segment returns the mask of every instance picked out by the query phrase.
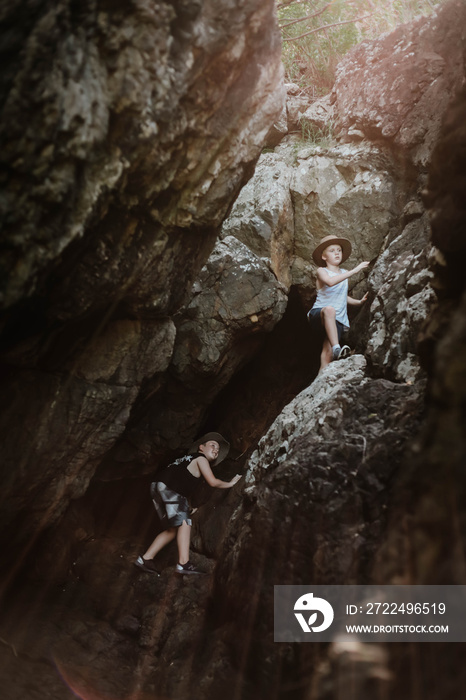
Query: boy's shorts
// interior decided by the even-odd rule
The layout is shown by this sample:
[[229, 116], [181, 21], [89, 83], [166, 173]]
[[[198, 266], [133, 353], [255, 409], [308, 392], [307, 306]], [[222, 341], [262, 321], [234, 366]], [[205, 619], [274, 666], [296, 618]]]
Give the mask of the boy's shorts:
[[150, 491], [154, 506], [164, 528], [180, 526], [183, 522], [187, 522], [188, 526], [193, 524], [189, 516], [191, 511], [188, 501], [186, 497], [172, 490], [162, 482], [152, 482]]
[[[322, 321], [321, 314], [322, 308], [312, 308], [307, 315], [308, 320], [311, 326], [314, 330], [322, 335], [322, 339], [326, 338], [325, 328]], [[338, 337], [339, 344], [345, 331], [345, 327], [340, 321], [336, 320], [336, 325]]]

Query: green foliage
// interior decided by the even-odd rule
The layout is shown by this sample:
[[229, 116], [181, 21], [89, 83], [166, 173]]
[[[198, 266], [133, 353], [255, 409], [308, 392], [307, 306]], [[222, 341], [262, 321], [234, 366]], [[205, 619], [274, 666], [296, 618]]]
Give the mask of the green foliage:
[[334, 82], [336, 66], [350, 48], [365, 39], [372, 39], [384, 32], [393, 30], [397, 25], [407, 22], [420, 15], [426, 15], [447, 0], [330, 0], [279, 0], [277, 4], [279, 23], [282, 28], [283, 46], [283, 60], [287, 82], [295, 82], [313, 98], [317, 98], [329, 92]]
[[334, 141], [333, 127], [334, 127], [333, 121], [328, 121], [323, 127], [319, 127], [302, 119], [301, 126], [301, 138], [304, 143], [313, 146], [325, 148], [330, 146]]

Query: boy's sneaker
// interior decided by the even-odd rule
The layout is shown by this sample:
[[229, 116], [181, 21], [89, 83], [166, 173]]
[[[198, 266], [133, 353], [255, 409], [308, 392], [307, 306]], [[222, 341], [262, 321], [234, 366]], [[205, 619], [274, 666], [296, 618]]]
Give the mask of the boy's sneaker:
[[180, 574], [187, 575], [204, 574], [204, 572], [200, 571], [189, 561], [187, 563], [183, 565], [179, 563], [176, 566], [176, 572]]
[[332, 360], [334, 361], [346, 358], [351, 354], [351, 349], [346, 345], [342, 346], [344, 347], [335, 347], [333, 350], [333, 356]]
[[150, 560], [145, 560], [142, 556], [138, 556], [138, 558], [133, 562], [135, 566], [141, 569], [146, 572], [154, 574], [160, 577], [160, 574], [156, 568], [153, 560], [149, 559]]
[[346, 345], [342, 346], [342, 347], [338, 357], [339, 360], [347, 358], [351, 353], [351, 350], [349, 346]]

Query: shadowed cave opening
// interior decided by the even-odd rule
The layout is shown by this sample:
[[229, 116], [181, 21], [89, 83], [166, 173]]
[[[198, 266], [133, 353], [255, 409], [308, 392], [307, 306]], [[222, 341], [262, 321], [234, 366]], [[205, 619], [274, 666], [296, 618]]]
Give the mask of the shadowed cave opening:
[[[254, 357], [234, 375], [226, 387], [219, 393], [207, 412], [198, 434], [217, 429], [228, 437], [232, 446], [230, 457], [217, 469], [217, 476], [226, 480], [236, 473], [244, 473], [248, 459], [260, 439], [285, 405], [313, 380], [318, 370], [320, 348], [306, 320], [306, 308], [298, 289], [292, 287], [284, 316], [270, 333], [265, 335]], [[158, 521], [150, 499], [149, 489], [158, 465], [154, 463], [153, 471], [148, 473], [147, 465], [134, 463], [134, 476], [111, 479], [111, 465], [105, 471], [105, 478], [100, 478], [99, 468], [83, 497], [72, 501], [59, 521], [41, 534], [17, 574], [16, 581], [29, 578], [40, 581], [64, 581], [74, 578], [73, 563], [90, 541], [109, 538], [121, 543], [130, 539], [137, 546], [146, 546], [158, 531]], [[207, 555], [217, 555], [231, 512], [231, 504], [227, 503], [228, 494], [206, 486], [206, 491], [211, 491], [209, 512], [215, 512], [215, 518], [199, 517], [199, 528], [194, 527], [193, 546], [201, 550], [207, 547]], [[202, 545], [195, 532], [202, 532]], [[168, 459], [175, 458], [180, 455], [174, 452]], [[208, 499], [209, 493], [203, 494]]]
[[[76, 619], [87, 625], [95, 617], [113, 622], [126, 614], [131, 624], [138, 629], [137, 617], [142, 614], [138, 607], [145, 598], [134, 600], [132, 593], [122, 609], [119, 597], [121, 587], [127, 591], [150, 585], [131, 564], [134, 557], [150, 543], [159, 530], [159, 523], [150, 499], [149, 486], [154, 474], [104, 481], [94, 476], [85, 495], [71, 503], [61, 520], [41, 536], [27, 561], [17, 577], [9, 596], [10, 620], [13, 627], [17, 609], [29, 609], [32, 600], [31, 591], [41, 590], [40, 601], [24, 619], [41, 621], [46, 617], [51, 625], [54, 618], [66, 639], [66, 629], [80, 623], [70, 621]], [[199, 431], [220, 430], [232, 441], [232, 455], [216, 471], [220, 478], [227, 479], [237, 472], [244, 473], [248, 459], [261, 437], [286, 404], [315, 378], [318, 370], [320, 347], [316, 343], [306, 319], [306, 310], [297, 289], [292, 289], [284, 316], [271, 333], [267, 334], [256, 356], [236, 374], [213, 402]], [[199, 512], [192, 534], [192, 552], [211, 560], [219, 555], [232, 510], [242, 495], [213, 489], [208, 507]], [[170, 570], [176, 559], [176, 544], [172, 543], [157, 556], [161, 568]], [[46, 643], [46, 630], [44, 639], [31, 626], [17, 633], [27, 635], [33, 645]], [[135, 631], [125, 629], [125, 634], [134, 635]]]
[[[198, 432], [200, 434], [213, 430], [219, 431], [231, 441], [232, 448], [230, 456], [216, 471], [219, 478], [228, 479], [237, 472], [243, 473], [248, 459], [262, 436], [287, 403], [312, 381], [318, 372], [320, 348], [306, 319], [306, 311], [298, 291], [292, 288], [284, 316], [270, 333], [266, 335], [258, 352], [230, 381], [212, 403]], [[149, 486], [156, 472], [155, 464], [154, 471], [143, 476], [108, 480], [109, 469], [104, 480], [94, 477], [86, 494], [76, 503], [76, 507], [85, 510], [92, 518], [95, 536], [124, 538], [129, 537], [145, 542], [150, 535], [157, 532], [157, 521], [149, 496]], [[210, 502], [217, 508], [229, 494], [207, 487], [210, 492]], [[221, 540], [221, 532], [217, 530], [217, 541]], [[226, 520], [220, 530], [228, 525]]]
[[[144, 611], [151, 601], [165, 594], [167, 583], [174, 600], [181, 596], [183, 582], [169, 579], [176, 557], [176, 546], [172, 542], [157, 558], [164, 577], [153, 582], [140, 575], [131, 562], [154, 538], [160, 528], [148, 492], [153, 473], [107, 481], [95, 475], [84, 497], [72, 502], [60, 522], [44, 534], [36, 548], [34, 565], [26, 568], [18, 581], [18, 587], [11, 597], [11, 624], [14, 628], [15, 610], [29, 608], [32, 589], [41, 589], [40, 603], [26, 617], [35, 623], [22, 633], [29, 635], [32, 645], [49, 645], [47, 625], [58, 631], [59, 645], [84, 659], [88, 653], [77, 639], [80, 629], [104, 630], [103, 625], [109, 625], [115, 638], [108, 652], [108, 662], [117, 676], [123, 647], [125, 663], [133, 668], [137, 662], [136, 638], [144, 633]], [[285, 314], [273, 331], [266, 335], [256, 355], [240, 369], [212, 403], [198, 432], [219, 430], [232, 441], [232, 456], [218, 468], [218, 477], [227, 479], [237, 472], [244, 473], [248, 459], [261, 437], [284, 407], [315, 378], [319, 368], [320, 339], [315, 338], [306, 319], [306, 308], [298, 289], [292, 289]], [[192, 533], [192, 553], [210, 566], [220, 553], [232, 512], [241, 499], [240, 493], [212, 490], [209, 506], [199, 511]], [[198, 593], [209, 596], [209, 586], [205, 583]], [[45, 619], [47, 624], [39, 635], [33, 628], [42, 629]], [[202, 584], [189, 583], [195, 590]]]

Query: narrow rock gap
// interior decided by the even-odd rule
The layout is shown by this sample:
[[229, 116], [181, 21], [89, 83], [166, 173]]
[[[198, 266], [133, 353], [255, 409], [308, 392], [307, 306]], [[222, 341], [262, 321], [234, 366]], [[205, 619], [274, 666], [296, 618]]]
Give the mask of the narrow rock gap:
[[247, 450], [258, 441], [286, 404], [291, 400], [316, 377], [319, 366], [320, 348], [307, 322], [306, 311], [297, 289], [293, 287], [290, 291], [287, 308], [283, 317], [266, 339], [261, 349], [251, 361], [234, 377], [213, 402], [202, 428], [210, 429], [214, 421], [218, 429], [234, 437], [237, 447]]
[[[259, 352], [230, 382], [214, 401], [199, 432], [218, 429], [234, 442], [239, 460], [224, 467], [227, 471], [242, 471], [252, 450], [285, 405], [313, 380], [318, 371], [320, 349], [306, 320], [306, 312], [297, 289], [292, 288], [287, 308], [282, 319], [268, 336]], [[74, 501], [58, 527], [46, 532], [38, 550], [48, 554], [34, 558], [39, 575], [50, 556], [55, 558], [55, 574], [67, 578], [75, 554], [90, 540], [132, 541], [136, 547], [145, 545], [157, 532], [158, 523], [149, 498], [149, 485], [157, 469], [155, 463], [153, 472], [136, 478], [123, 478], [110, 481], [92, 480], [87, 492], [80, 500]], [[200, 519], [193, 541], [196, 549], [210, 556], [216, 556], [232, 509], [232, 502], [226, 502], [226, 494], [213, 492], [211, 506]], [[57, 558], [61, 559], [61, 566], [57, 566]], [[78, 533], [76, 523], [81, 523]], [[66, 547], [59, 549], [66, 542]]]
[[[239, 457], [238, 463], [223, 468], [241, 470], [258, 441], [286, 404], [313, 380], [318, 371], [320, 348], [316, 343], [306, 319], [306, 311], [296, 289], [292, 289], [286, 311], [282, 319], [268, 336], [256, 356], [236, 374], [215, 400], [211, 406], [199, 433], [213, 429], [222, 431], [235, 445], [235, 455]], [[145, 539], [148, 532], [156, 532], [157, 523], [149, 498], [149, 486], [154, 474], [147, 474], [136, 478], [125, 478], [109, 481], [94, 478], [86, 494], [75, 506], [87, 513], [92, 520], [92, 534], [98, 537]], [[213, 492], [213, 503], [217, 506], [225, 500], [225, 493]], [[217, 516], [214, 525], [217, 532], [215, 550], [221, 539], [219, 532], [223, 530], [228, 518], [220, 530]]]

